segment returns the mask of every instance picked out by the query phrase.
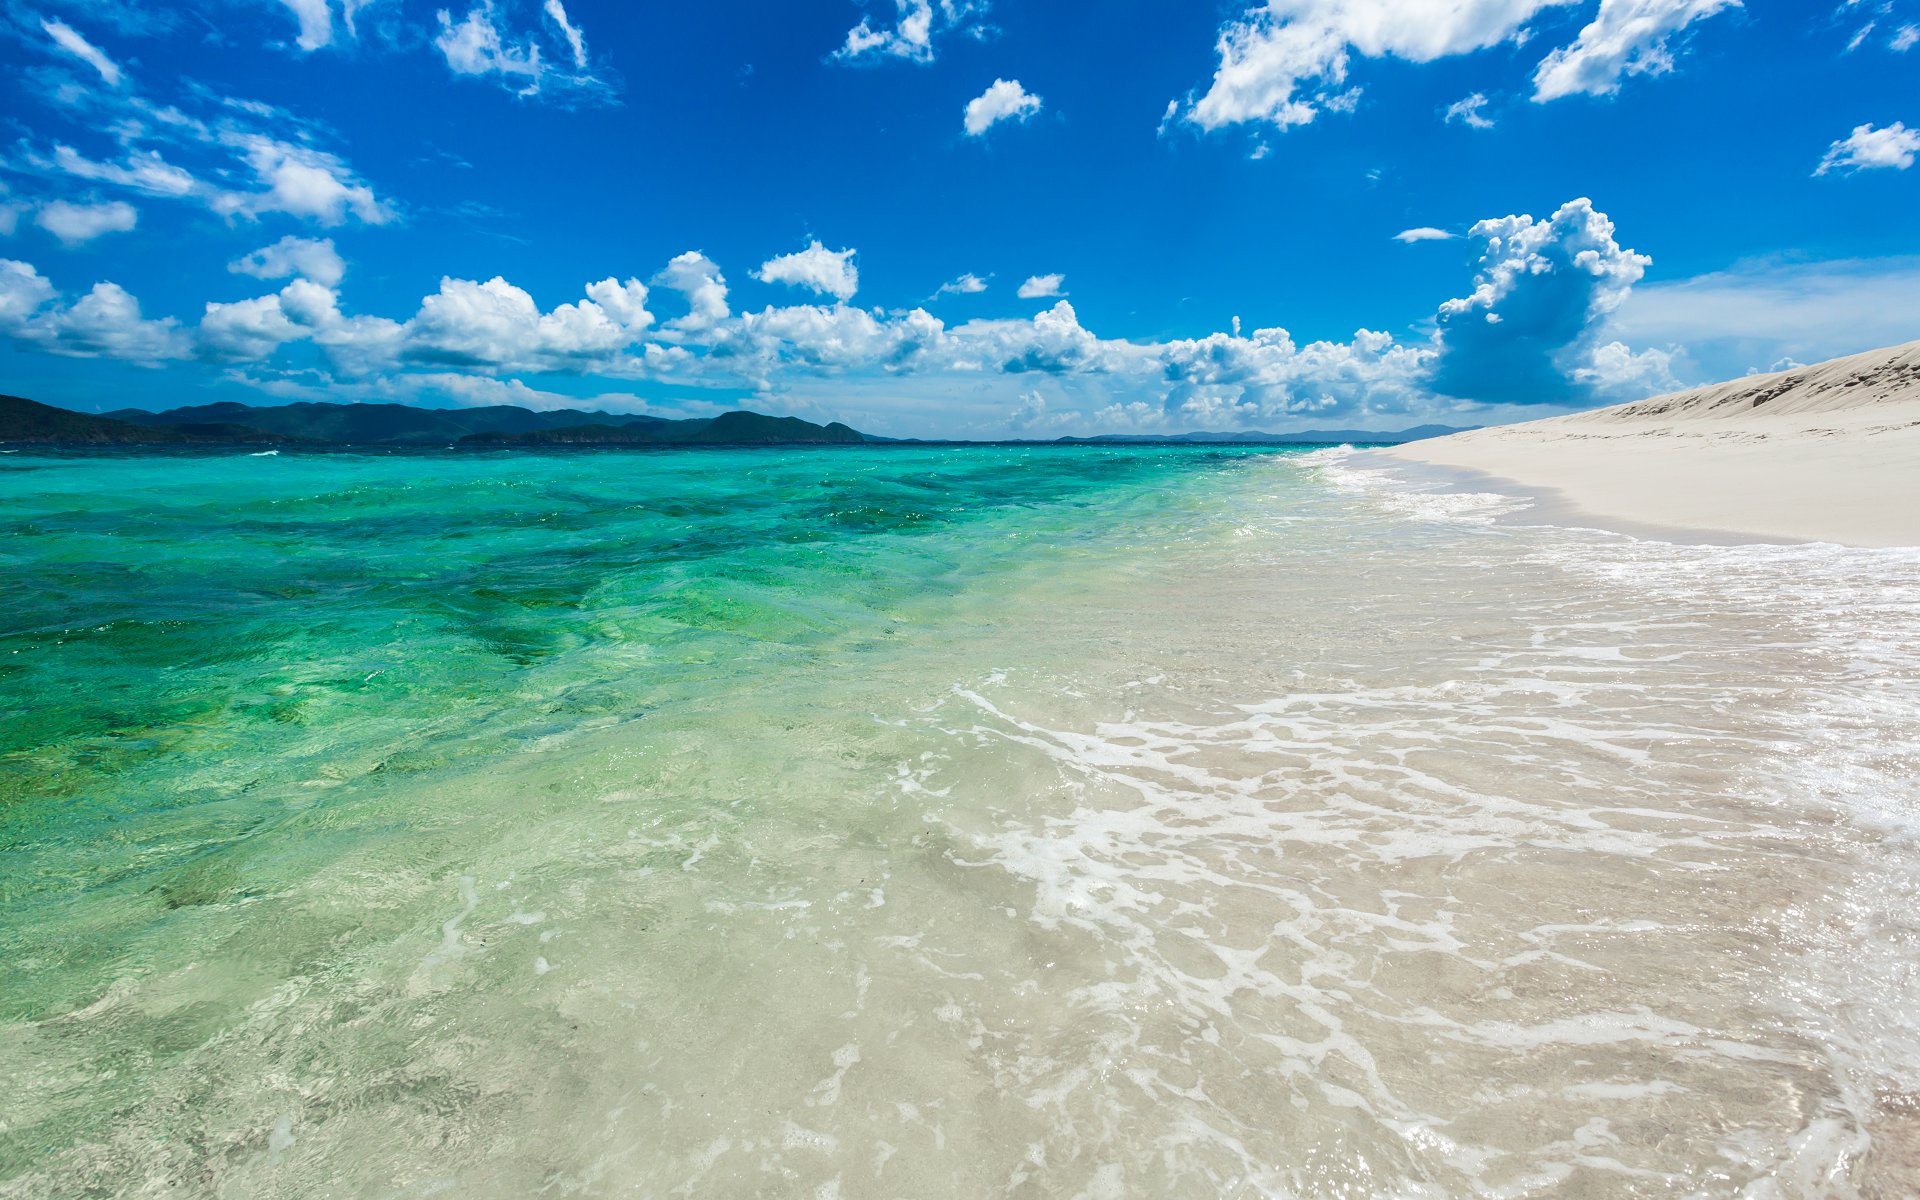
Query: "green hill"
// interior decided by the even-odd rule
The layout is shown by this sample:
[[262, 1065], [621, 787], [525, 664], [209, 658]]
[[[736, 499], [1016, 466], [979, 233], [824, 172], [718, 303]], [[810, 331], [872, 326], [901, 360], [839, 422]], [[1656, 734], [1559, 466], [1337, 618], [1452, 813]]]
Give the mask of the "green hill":
[[479, 448], [522, 446], [707, 446], [864, 444], [866, 437], [838, 421], [824, 426], [791, 417], [774, 417], [746, 411], [734, 411], [713, 418], [675, 421], [653, 420], [615, 425], [595, 423], [524, 433], [481, 433], [462, 438], [460, 445]]
[[466, 409], [427, 409], [398, 404], [344, 404], [309, 402], [258, 408], [231, 401], [155, 412], [133, 409], [110, 412], [106, 416], [158, 429], [181, 428], [216, 423], [272, 432], [287, 437], [338, 445], [450, 445], [471, 434], [494, 432], [516, 434], [596, 421], [627, 422], [650, 420], [596, 412], [545, 412], [505, 405]]
[[173, 428], [154, 428], [115, 418], [74, 412], [15, 396], [0, 395], [0, 443], [81, 446], [128, 445], [262, 444], [279, 444], [293, 440], [285, 436], [243, 425], [212, 423], [185, 423]]

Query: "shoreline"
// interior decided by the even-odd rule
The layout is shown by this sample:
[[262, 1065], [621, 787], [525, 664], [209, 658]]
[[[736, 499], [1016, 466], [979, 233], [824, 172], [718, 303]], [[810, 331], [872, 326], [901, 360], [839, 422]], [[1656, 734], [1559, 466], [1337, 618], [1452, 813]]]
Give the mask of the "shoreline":
[[1591, 412], [1475, 431], [1368, 452], [1378, 461], [1478, 476], [1527, 491], [1556, 523], [1707, 541], [1828, 543], [1869, 548], [1920, 547], [1920, 341], [1894, 348]]
[[1674, 522], [1632, 519], [1583, 506], [1561, 488], [1543, 484], [1532, 484], [1479, 468], [1447, 465], [1406, 456], [1390, 455], [1385, 452], [1396, 447], [1359, 449], [1347, 465], [1361, 470], [1393, 472], [1397, 478], [1441, 494], [1490, 493], [1527, 501], [1526, 508], [1494, 517], [1496, 525], [1588, 530], [1683, 546], [1802, 545], [1820, 544], [1818, 539], [1732, 531]]

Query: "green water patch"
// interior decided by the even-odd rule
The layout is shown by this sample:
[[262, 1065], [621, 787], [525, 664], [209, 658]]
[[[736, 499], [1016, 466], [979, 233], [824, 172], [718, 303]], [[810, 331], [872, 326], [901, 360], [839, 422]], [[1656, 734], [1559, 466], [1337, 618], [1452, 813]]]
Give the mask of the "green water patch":
[[[0, 846], [10, 866], [0, 884], [0, 956], [88, 964], [57, 987], [15, 976], [27, 1010], [81, 1003], [112, 972], [114, 928], [212, 906], [243, 903], [363, 839], [415, 835], [407, 797], [592, 729], [629, 728], [640, 759], [700, 722], [718, 698], [759, 689], [802, 697], [814, 672], [879, 669], [916, 646], [942, 644], [961, 609], [992, 614], [1020, 580], [1226, 528], [1215, 508], [1261, 473], [1267, 454], [1233, 450], [994, 447], [827, 453], [765, 450], [648, 454], [153, 456], [13, 459], [0, 479]], [[661, 761], [699, 759], [698, 738]], [[328, 814], [349, 813], [349, 834], [327, 826]], [[65, 929], [97, 929], [60, 949]]]

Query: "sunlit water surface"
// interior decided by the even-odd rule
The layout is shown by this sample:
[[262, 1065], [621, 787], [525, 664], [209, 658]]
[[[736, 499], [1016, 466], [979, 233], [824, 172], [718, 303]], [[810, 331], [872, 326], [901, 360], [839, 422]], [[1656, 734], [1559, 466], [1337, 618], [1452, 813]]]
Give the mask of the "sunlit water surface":
[[1418, 492], [1331, 451], [985, 448], [635, 454], [0, 458], [0, 1196], [207, 1196], [1912, 1197], [1920, 1182], [1920, 554], [1816, 547], [1684, 547], [1526, 524], [1510, 500]]

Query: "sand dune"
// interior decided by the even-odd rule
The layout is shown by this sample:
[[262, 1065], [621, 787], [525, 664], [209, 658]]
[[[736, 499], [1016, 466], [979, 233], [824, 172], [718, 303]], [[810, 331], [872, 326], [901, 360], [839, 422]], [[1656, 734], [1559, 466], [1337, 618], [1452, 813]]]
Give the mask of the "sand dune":
[[1518, 484], [1599, 524], [1628, 524], [1771, 540], [1826, 541], [1869, 546], [1920, 546], [1920, 340], [1775, 374], [1751, 377], [1586, 413], [1464, 433], [1380, 452], [1395, 458], [1481, 472]]

